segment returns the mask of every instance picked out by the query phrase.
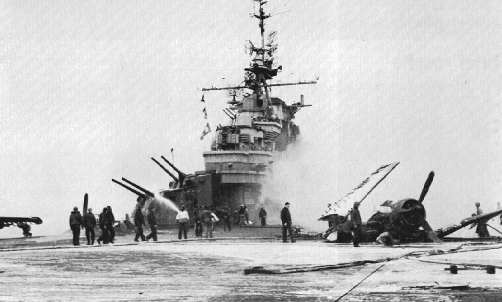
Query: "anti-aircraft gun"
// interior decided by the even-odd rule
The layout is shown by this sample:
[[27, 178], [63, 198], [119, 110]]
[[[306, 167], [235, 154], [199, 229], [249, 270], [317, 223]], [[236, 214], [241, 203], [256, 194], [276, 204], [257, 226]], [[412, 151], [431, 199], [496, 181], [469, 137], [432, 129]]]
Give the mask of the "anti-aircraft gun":
[[[124, 178], [121, 179], [137, 189], [134, 189], [114, 179], [111, 180], [138, 196], [137, 200], [141, 205], [141, 207], [144, 207], [146, 201], [155, 197], [154, 193]], [[143, 192], [141, 192], [137, 191], [139, 190]]]
[[172, 202], [170, 198], [166, 197], [162, 192], [155, 194], [151, 191], [125, 178], [121, 180], [128, 184], [128, 185], [114, 179], [111, 180], [116, 183], [125, 188], [131, 192], [137, 195], [137, 201], [141, 207], [144, 215], [147, 215], [147, 211], [155, 207], [156, 209], [156, 216], [159, 227], [165, 226], [163, 227], [176, 224], [175, 217], [177, 212], [172, 209], [175, 208], [170, 206], [167, 204]]
[[177, 184], [179, 184], [180, 180], [159, 162], [154, 158], [152, 157], [151, 159], [167, 173], [167, 174], [175, 181], [170, 183], [170, 187], [176, 187]]

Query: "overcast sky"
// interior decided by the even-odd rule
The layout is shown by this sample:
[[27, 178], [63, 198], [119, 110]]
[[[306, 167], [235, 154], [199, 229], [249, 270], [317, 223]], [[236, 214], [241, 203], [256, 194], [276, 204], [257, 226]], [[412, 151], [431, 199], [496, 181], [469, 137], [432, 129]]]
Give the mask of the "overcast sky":
[[[258, 42], [257, 20], [249, 15], [253, 12], [253, 1], [42, 1], [0, 1], [0, 184], [2, 216], [40, 216], [44, 225], [33, 227], [33, 234], [59, 234], [68, 229], [68, 217], [74, 205], [82, 209], [83, 197], [87, 192], [95, 213], [108, 204], [120, 218], [132, 212], [136, 196], [110, 181], [125, 177], [153, 191], [167, 188], [169, 178], [149, 157], [174, 157], [175, 164], [186, 173], [204, 169], [202, 152], [209, 149], [212, 136], [199, 140], [204, 124], [201, 87], [239, 85], [249, 60], [243, 49], [247, 38]], [[295, 122], [301, 127], [302, 141], [285, 159], [291, 159], [291, 164], [277, 167], [287, 172], [294, 221], [315, 221], [328, 203], [339, 199], [380, 166], [397, 161], [401, 163], [361, 206], [364, 220], [386, 199], [418, 198], [429, 171], [435, 170], [436, 176], [425, 202], [429, 222], [434, 229], [457, 222], [475, 212], [474, 202], [480, 201], [485, 211], [494, 209], [501, 196], [501, 109], [500, 105], [502, 74], [502, 2], [496, 1], [271, 1], [265, 7], [275, 16], [267, 20], [267, 29], [277, 30], [278, 53], [276, 61], [284, 67], [276, 82], [289, 82], [319, 78], [318, 84], [275, 89], [271, 92], [289, 104], [299, 101], [301, 93], [312, 107], [301, 109]], [[222, 111], [228, 99], [223, 92], [204, 93], [211, 128], [228, 120]]]

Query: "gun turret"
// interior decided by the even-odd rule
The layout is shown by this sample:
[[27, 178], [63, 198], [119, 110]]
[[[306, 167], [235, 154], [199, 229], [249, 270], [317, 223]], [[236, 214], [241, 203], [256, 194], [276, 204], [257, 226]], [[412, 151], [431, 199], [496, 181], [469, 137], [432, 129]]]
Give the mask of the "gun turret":
[[143, 192], [151, 197], [155, 197], [155, 195], [150, 191], [130, 181], [124, 178], [122, 178], [122, 180], [136, 188]]
[[144, 197], [145, 194], [142, 193], [118, 181], [114, 179], [112, 179], [112, 181], [127, 189], [128, 190], [137, 195], [140, 197]]
[[179, 179], [177, 178], [168, 170], [154, 158], [152, 157], [151, 159], [158, 165], [167, 173], [177, 182], [179, 182]]
[[182, 172], [178, 169], [163, 156], [160, 157], [165, 161], [177, 172], [179, 177], [178, 177], [180, 185], [181, 188], [183, 186], [183, 182], [186, 176], [186, 174]]

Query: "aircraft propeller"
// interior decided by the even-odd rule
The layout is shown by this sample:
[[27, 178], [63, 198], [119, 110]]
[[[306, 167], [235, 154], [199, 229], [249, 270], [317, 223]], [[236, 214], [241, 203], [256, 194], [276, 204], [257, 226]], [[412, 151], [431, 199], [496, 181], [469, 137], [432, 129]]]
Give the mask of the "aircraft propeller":
[[86, 214], [87, 213], [88, 205], [88, 195], [86, 192], [84, 196], [83, 210], [83, 214]]
[[[438, 238], [436, 234], [427, 221], [426, 222], [425, 216], [422, 216], [420, 223], [421, 227], [425, 230], [430, 240], [431, 240], [436, 243], [439, 243], [444, 242]], [[425, 197], [426, 196], [431, 185], [434, 177], [434, 171], [431, 171], [429, 174], [427, 179], [425, 183], [419, 199], [418, 201], [420, 205], [420, 206], [424, 207], [423, 206], [422, 204]]]
[[418, 201], [420, 204], [422, 203], [431, 185], [435, 175], [434, 171], [431, 171], [429, 174], [427, 179], [424, 185], [424, 187], [421, 193], [420, 197]]

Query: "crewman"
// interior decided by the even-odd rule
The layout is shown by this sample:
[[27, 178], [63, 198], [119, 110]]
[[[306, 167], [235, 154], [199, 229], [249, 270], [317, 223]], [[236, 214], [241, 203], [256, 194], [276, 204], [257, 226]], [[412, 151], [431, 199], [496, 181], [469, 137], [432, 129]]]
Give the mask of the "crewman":
[[143, 225], [145, 225], [145, 220], [141, 210], [141, 206], [139, 202], [136, 207], [135, 215], [134, 217], [134, 221], [135, 229], [136, 233], [134, 241], [139, 243], [139, 237], [143, 241], [147, 240], [146, 239], [144, 234]]
[[266, 210], [265, 210], [263, 205], [260, 207], [259, 216], [261, 222], [261, 226], [266, 226], [266, 220], [267, 214]]
[[235, 225], [239, 225], [239, 220], [240, 222], [239, 215], [239, 209], [235, 209], [233, 213], [233, 222]]
[[250, 224], [249, 217], [249, 212], [247, 206], [244, 206], [245, 211], [245, 215], [246, 223], [249, 224]]
[[296, 242], [292, 229], [292, 220], [291, 215], [289, 210], [290, 204], [289, 202], [285, 202], [285, 206], [281, 211], [282, 231], [282, 233], [283, 243], [289, 242], [287, 240], [287, 233], [288, 231], [291, 238], [292, 243]]
[[205, 207], [205, 208], [202, 213], [202, 220], [205, 230], [205, 238], [213, 238], [213, 224], [216, 219], [215, 220], [216, 215], [211, 211], [209, 207]]
[[221, 214], [222, 222], [224, 230], [225, 231], [231, 231], [231, 230], [230, 211], [227, 205], [222, 209]]
[[355, 247], [359, 247], [359, 245], [361, 237], [361, 232], [362, 220], [358, 208], [360, 204], [359, 202], [354, 202], [353, 207], [350, 212], [351, 225], [353, 238], [353, 246]]
[[108, 239], [109, 243], [113, 244], [114, 242], [115, 234], [115, 230], [113, 225], [115, 221], [114, 214], [113, 216], [112, 208], [109, 206], [107, 206], [107, 210], [105, 216], [105, 221], [106, 229], [108, 233]]
[[179, 230], [178, 235], [178, 239], [180, 240], [182, 239], [182, 235], [184, 235], [184, 239], [187, 239], [187, 229], [188, 227], [189, 215], [184, 206], [182, 206], [176, 217], [176, 219], [178, 223]]
[[[487, 220], [482, 220], [477, 223], [476, 232], [480, 238], [489, 237], [490, 237], [487, 227]], [[476, 215], [481, 215], [484, 213], [483, 212], [480, 207], [480, 203], [478, 202], [475, 203], [476, 209]]]
[[202, 223], [202, 209], [201, 207], [197, 207], [194, 211], [195, 227], [195, 233], [196, 237], [201, 237], [202, 235], [203, 230]]
[[81, 227], [82, 229], [84, 228], [83, 223], [83, 219], [77, 207], [74, 207], [69, 219], [70, 228], [71, 228], [73, 235], [73, 244], [74, 246], [78, 246], [80, 245], [79, 241], [80, 231]]
[[155, 214], [156, 208], [154, 207], [152, 207], [149, 212], [147, 216], [147, 221], [150, 227], [151, 231], [151, 233], [145, 237], [148, 243], [150, 239], [153, 238], [153, 241], [157, 241], [157, 224]]
[[96, 219], [93, 213], [92, 212], [92, 208], [88, 208], [88, 213], [84, 214], [83, 221], [84, 219], [85, 233], [87, 241], [87, 245], [93, 245], [94, 243], [95, 237], [95, 233], [94, 229], [96, 225]]
[[106, 224], [105, 224], [107, 208], [105, 207], [102, 212], [102, 214], [101, 212], [98, 219], [99, 225], [99, 226], [102, 232], [101, 236], [97, 239], [97, 243], [100, 245], [102, 241], [104, 245], [108, 243], [108, 232], [106, 228]]
[[240, 226], [244, 226], [246, 222], [246, 209], [244, 205], [241, 205], [240, 209], [239, 210], [239, 224]]

